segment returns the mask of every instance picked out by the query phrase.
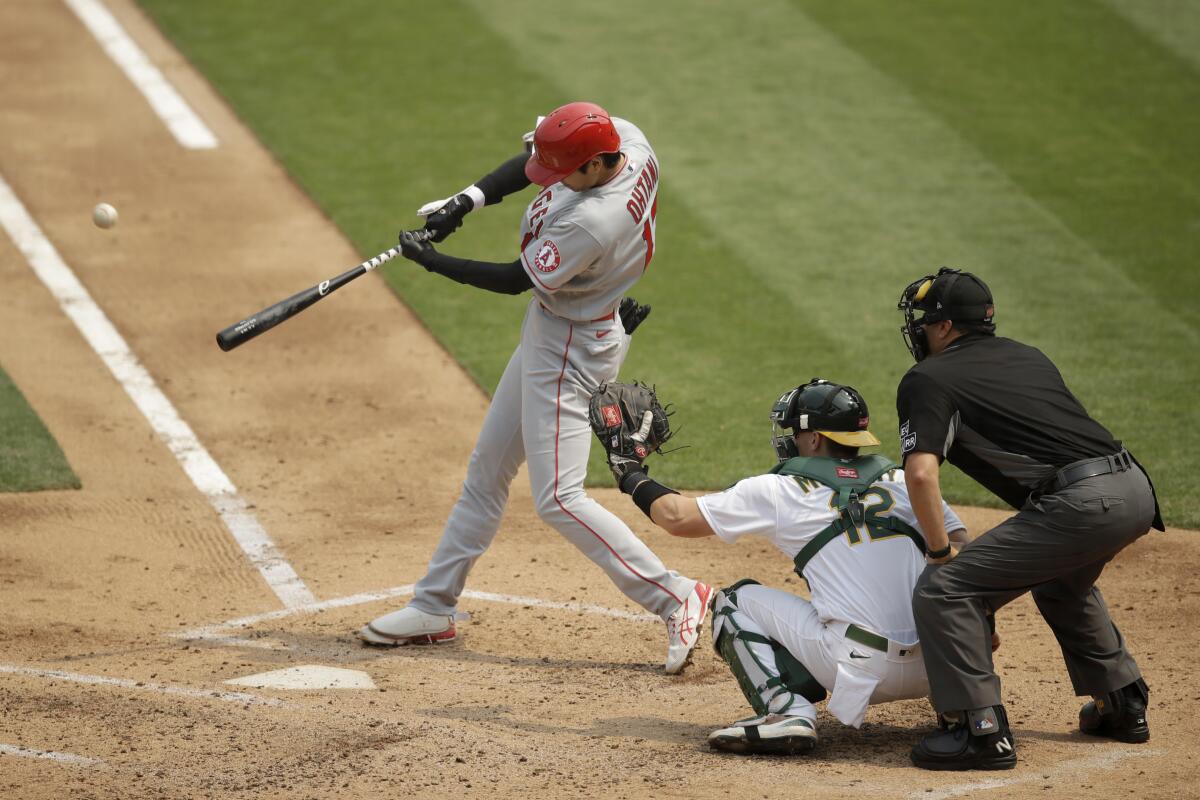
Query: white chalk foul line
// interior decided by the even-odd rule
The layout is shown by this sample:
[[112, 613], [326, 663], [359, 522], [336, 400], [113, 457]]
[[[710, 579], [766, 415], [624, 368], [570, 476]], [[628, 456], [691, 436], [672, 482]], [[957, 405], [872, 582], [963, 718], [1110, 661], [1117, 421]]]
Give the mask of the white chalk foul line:
[[[413, 594], [414, 584], [409, 584], [383, 590], [293, 606], [280, 610], [242, 617], [211, 625], [170, 634], [174, 638], [193, 640], [203, 639], [247, 646], [263, 646], [250, 639], [240, 639], [228, 636], [231, 630], [251, 627], [259, 623], [297, 615], [318, 613], [329, 609], [353, 606]], [[655, 615], [628, 611], [584, 603], [552, 601], [535, 598], [469, 590], [462, 592], [463, 598], [541, 608], [572, 611], [640, 622], [660, 621]]]
[[39, 278], [47, 287], [88, 343], [99, 356], [180, 463], [187, 475], [213, 506], [236, 541], [284, 605], [292, 606], [315, 602], [315, 598], [287, 561], [282, 556], [232, 483], [168, 400], [20, 202], [4, 179], [0, 175], [0, 222]]
[[0, 664], [0, 674], [20, 675], [87, 685], [109, 686], [132, 690], [207, 700], [214, 700], [245, 705], [254, 705], [280, 707], [288, 705], [282, 701], [272, 698], [266, 698], [246, 693], [197, 689], [107, 676], [76, 673], [59, 670], [50, 670]]
[[183, 147], [190, 149], [211, 149], [217, 147], [217, 138], [125, 31], [114, 17], [99, 0], [64, 0], [86, 26], [114, 62], [120, 67], [135, 86], [146, 98], [152, 108]]
[[85, 766], [96, 765], [104, 762], [97, 759], [61, 752], [39, 750], [18, 746], [4, 744], [0, 743], [0, 755], [8, 755], [20, 757], [50, 760], [66, 764]]
[[1158, 755], [1161, 751], [1142, 749], [1111, 748], [1094, 755], [1061, 762], [1054, 767], [1046, 770], [1039, 769], [1033, 774], [1025, 774], [1004, 778], [993, 778], [957, 785], [941, 790], [912, 792], [909, 796], [910, 800], [946, 800], [987, 790], [1029, 783], [1059, 780], [1074, 775], [1111, 769], [1125, 759]]

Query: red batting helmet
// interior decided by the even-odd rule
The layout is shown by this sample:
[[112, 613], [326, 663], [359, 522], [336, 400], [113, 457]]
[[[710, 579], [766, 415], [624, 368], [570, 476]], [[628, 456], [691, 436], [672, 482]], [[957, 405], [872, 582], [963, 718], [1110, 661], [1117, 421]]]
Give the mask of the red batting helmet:
[[599, 154], [620, 151], [620, 138], [608, 113], [598, 105], [586, 102], [573, 102], [554, 110], [538, 125], [534, 133], [534, 150], [525, 167], [525, 173], [532, 182], [542, 186], [549, 186], [560, 181]]

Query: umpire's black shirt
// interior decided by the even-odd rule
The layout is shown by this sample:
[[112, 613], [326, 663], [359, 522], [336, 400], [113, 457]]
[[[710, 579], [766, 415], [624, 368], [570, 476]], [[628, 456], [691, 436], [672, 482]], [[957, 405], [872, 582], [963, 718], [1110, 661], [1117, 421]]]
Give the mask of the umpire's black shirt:
[[1104, 427], [1091, 418], [1066, 386], [1056, 366], [1041, 351], [1010, 339], [983, 334], [969, 334], [952, 342], [945, 350], [914, 365], [900, 381], [897, 397], [902, 459], [917, 451], [931, 453], [949, 461], [1012, 506], [1020, 509], [1031, 492], [1058, 469], [1075, 461], [1119, 453], [1121, 446]]

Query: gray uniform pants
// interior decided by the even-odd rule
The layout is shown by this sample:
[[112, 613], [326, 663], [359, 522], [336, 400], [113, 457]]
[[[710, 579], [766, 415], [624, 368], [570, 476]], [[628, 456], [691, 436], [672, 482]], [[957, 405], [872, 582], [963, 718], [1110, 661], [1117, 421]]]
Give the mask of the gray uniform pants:
[[993, 668], [987, 615], [1028, 591], [1058, 640], [1076, 695], [1101, 695], [1139, 679], [1140, 672], [1111, 618], [1099, 589], [1094, 585], [1105, 564], [1120, 550], [1150, 529], [1156, 507], [1146, 475], [1136, 466], [1127, 471], [1088, 478], [1028, 503], [1015, 515], [970, 543], [950, 563], [926, 567], [914, 590], [913, 607], [936, 711], [943, 712], [981, 708], [1002, 703], [1000, 681]]

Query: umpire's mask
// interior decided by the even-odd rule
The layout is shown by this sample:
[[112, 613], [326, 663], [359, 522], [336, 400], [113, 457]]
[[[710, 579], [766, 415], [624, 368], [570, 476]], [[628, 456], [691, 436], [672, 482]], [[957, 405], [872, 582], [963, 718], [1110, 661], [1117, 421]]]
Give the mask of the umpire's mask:
[[995, 326], [993, 321], [994, 305], [990, 290], [984, 282], [971, 273], [942, 266], [936, 275], [927, 275], [909, 284], [904, 291], [897, 307], [903, 312], [905, 321], [900, 330], [908, 350], [918, 363], [928, 356], [928, 344], [923, 325], [949, 320], [980, 333], [994, 334]]

